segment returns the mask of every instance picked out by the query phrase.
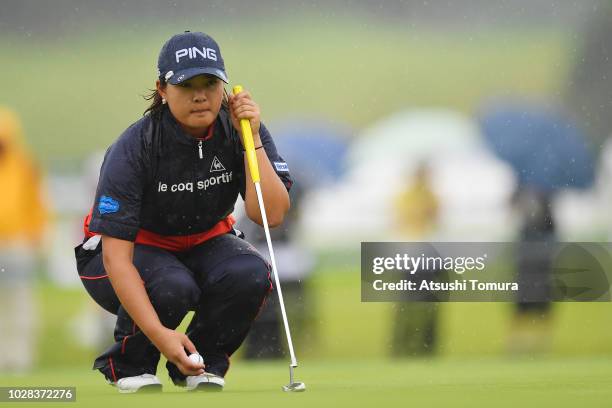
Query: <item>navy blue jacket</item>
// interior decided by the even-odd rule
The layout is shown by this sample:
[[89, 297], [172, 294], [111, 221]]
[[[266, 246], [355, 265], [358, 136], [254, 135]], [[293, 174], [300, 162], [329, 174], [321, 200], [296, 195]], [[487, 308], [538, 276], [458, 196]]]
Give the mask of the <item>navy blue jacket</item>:
[[[245, 182], [244, 154], [238, 133], [233, 127], [226, 108], [222, 108], [214, 124], [212, 133], [208, 139], [196, 139], [185, 132], [176, 121], [168, 108], [164, 107], [162, 114], [155, 118], [148, 114], [128, 128], [107, 151], [101, 169], [94, 205], [88, 231], [134, 242], [140, 229], [164, 236], [181, 236], [197, 234], [206, 232], [233, 212], [238, 193], [244, 197]], [[260, 131], [261, 141], [274, 169], [288, 190], [293, 183], [287, 165], [278, 153], [269, 132], [262, 123]]]

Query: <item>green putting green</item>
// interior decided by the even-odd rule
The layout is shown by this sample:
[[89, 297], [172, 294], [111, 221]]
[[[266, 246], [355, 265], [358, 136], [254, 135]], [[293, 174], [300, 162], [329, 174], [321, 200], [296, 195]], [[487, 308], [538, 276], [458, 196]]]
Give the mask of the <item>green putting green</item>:
[[165, 389], [162, 394], [124, 395], [105, 383], [100, 375], [84, 367], [40, 371], [26, 376], [0, 376], [0, 386], [75, 386], [77, 390], [77, 401], [66, 406], [109, 407], [115, 406], [148, 407], [186, 406], [261, 407], [342, 407], [347, 406], [422, 407], [515, 407], [520, 406], [577, 407], [607, 407], [612, 399], [612, 358], [589, 358], [526, 359], [521, 360], [489, 359], [380, 360], [306, 360], [298, 370], [298, 378], [306, 383], [308, 390], [303, 393], [284, 393], [280, 388], [288, 381], [287, 368], [285, 362], [263, 363], [236, 362], [228, 375], [226, 389], [220, 394], [189, 393], [172, 385], [163, 371], [159, 373]]

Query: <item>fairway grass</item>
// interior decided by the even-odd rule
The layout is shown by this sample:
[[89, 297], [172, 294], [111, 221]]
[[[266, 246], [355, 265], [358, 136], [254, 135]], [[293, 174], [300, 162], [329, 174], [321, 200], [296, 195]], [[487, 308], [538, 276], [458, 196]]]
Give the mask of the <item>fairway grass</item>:
[[289, 381], [286, 362], [256, 363], [236, 362], [228, 374], [226, 390], [219, 394], [193, 394], [171, 385], [165, 372], [159, 372], [165, 391], [160, 394], [136, 395], [122, 395], [104, 382], [102, 376], [96, 372], [88, 370], [88, 366], [41, 371], [25, 376], [0, 376], [0, 386], [76, 386], [78, 402], [52, 405], [99, 407], [125, 406], [168, 407], [170, 403], [177, 406], [242, 407], [319, 407], [336, 406], [425, 407], [492, 407], [543, 406], [559, 408], [564, 407], [608, 407], [612, 398], [612, 357], [590, 358], [521, 359], [477, 359], [389, 360], [321, 360], [303, 361], [297, 372], [299, 379], [305, 382], [308, 388], [305, 393], [283, 393], [280, 387]]

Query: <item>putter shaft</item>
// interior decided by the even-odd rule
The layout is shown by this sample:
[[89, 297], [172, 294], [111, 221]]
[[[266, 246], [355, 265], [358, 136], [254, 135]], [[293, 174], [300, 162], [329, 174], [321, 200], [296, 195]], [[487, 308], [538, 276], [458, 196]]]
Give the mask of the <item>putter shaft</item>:
[[[249, 169], [255, 188], [261, 215], [274, 276], [286, 336], [291, 359], [290, 370], [290, 382], [289, 386], [283, 388], [286, 390], [297, 391], [304, 391], [306, 386], [302, 383], [294, 383], [293, 373], [293, 369], [298, 366], [297, 360], [295, 354], [283, 298], [282, 291], [277, 269], [265, 208], [262, 192], [261, 193], [260, 178], [256, 153], [254, 147], [252, 132], [249, 120], [245, 119], [241, 119], [240, 124], [242, 132], [244, 147]], [[233, 93], [237, 94], [242, 91], [242, 87], [238, 85], [233, 88]]]
[[[280, 283], [276, 266], [276, 263], [273, 249], [268, 225], [263, 198], [261, 190], [260, 183], [256, 181], [255, 187], [261, 213], [265, 234], [270, 256], [276, 287], [282, 315], [285, 332], [287, 339], [291, 360], [290, 372], [292, 378], [293, 373], [293, 368], [297, 366], [297, 360], [295, 355], [290, 330], [286, 312]], [[291, 383], [293, 380], [291, 377]]]

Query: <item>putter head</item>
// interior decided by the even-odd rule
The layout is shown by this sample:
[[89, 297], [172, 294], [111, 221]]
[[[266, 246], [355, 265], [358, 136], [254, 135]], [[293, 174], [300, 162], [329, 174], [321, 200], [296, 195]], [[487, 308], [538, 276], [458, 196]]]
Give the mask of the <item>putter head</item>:
[[306, 390], [306, 385], [302, 382], [293, 382], [289, 384], [284, 386], [283, 387], [283, 391], [288, 392], [302, 392]]

